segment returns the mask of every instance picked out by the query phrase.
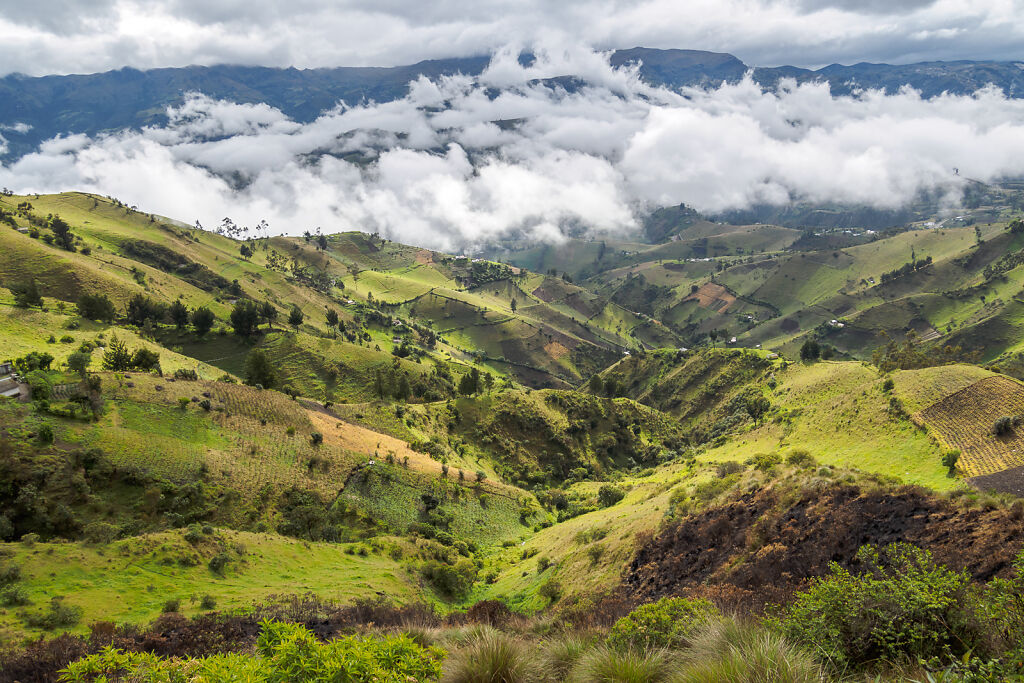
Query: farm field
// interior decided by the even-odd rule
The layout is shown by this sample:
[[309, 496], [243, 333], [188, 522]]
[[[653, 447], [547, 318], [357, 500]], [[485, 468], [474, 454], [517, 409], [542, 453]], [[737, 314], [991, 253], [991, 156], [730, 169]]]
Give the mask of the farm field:
[[1024, 387], [1020, 382], [1004, 376], [994, 376], [977, 381], [919, 412], [918, 416], [948, 448], [960, 450], [961, 454], [958, 466], [969, 476], [987, 475], [1024, 464], [1024, 438], [1013, 428], [1005, 435], [997, 436], [992, 429], [996, 421], [1005, 416], [1012, 417], [1024, 414]]

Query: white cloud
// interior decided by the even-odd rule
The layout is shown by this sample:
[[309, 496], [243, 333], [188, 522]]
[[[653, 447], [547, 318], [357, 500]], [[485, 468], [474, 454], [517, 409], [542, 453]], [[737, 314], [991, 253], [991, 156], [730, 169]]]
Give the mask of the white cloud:
[[496, 0], [424, 2], [407, 0], [245, 0], [75, 0], [41, 0], [27, 4], [18, 0], [0, 0], [0, 64], [6, 70], [34, 74], [102, 71], [128, 65], [140, 68], [225, 63], [307, 67], [350, 65], [396, 65], [431, 58], [485, 54], [507, 43], [530, 44], [546, 35], [560, 35], [603, 48], [647, 47], [704, 49], [734, 53], [749, 64], [766, 66], [789, 63], [805, 66], [865, 60], [905, 62], [938, 59], [1018, 59], [1024, 32], [1024, 10], [1021, 0], [910, 0], [903, 2], [836, 0], [567, 0]]
[[[52, 140], [0, 172], [0, 184], [22, 191], [88, 190], [113, 195], [151, 211], [212, 226], [226, 215], [251, 226], [265, 217], [276, 231], [295, 233], [318, 226], [325, 230], [372, 229], [401, 241], [453, 251], [509, 234], [550, 242], [574, 231], [625, 234], [637, 228], [637, 217], [650, 208], [683, 202], [707, 213], [800, 199], [897, 207], [924, 190], [944, 190], [955, 199], [964, 176], [984, 181], [1024, 173], [1024, 100], [1009, 99], [991, 88], [971, 95], [923, 99], [913, 90], [834, 97], [824, 84], [785, 84], [776, 92], [764, 92], [750, 80], [713, 89], [673, 92], [643, 84], [633, 71], [611, 69], [602, 55], [575, 49], [551, 49], [534, 65], [525, 69], [503, 52], [477, 81], [463, 76], [415, 83], [406, 98], [394, 102], [333, 109], [309, 124], [298, 124], [268, 106], [216, 102], [197, 95], [170, 113], [168, 126], [90, 139], [80, 135]], [[539, 76], [586, 72], [588, 84], [570, 92], [535, 81]]]

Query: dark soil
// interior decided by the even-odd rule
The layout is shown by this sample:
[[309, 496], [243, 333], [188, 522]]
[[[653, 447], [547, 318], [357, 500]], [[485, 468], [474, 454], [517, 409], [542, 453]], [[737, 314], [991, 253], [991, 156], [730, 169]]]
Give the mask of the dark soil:
[[823, 490], [789, 494], [763, 490], [685, 518], [642, 546], [626, 571], [625, 586], [640, 601], [680, 594], [728, 595], [729, 607], [759, 610], [771, 603], [782, 603], [811, 579], [828, 573], [831, 563], [852, 567], [858, 549], [866, 544], [883, 545], [904, 541], [931, 551], [936, 561], [958, 570], [966, 570], [979, 582], [1011, 573], [1013, 560], [1024, 544], [1024, 509], [964, 509], [919, 488], [906, 487], [892, 491], [863, 490], [853, 485], [834, 485]]
[[1010, 468], [993, 474], [974, 477], [968, 481], [976, 488], [983, 491], [993, 491], [1012, 494], [1018, 496], [1024, 496], [1024, 466]]

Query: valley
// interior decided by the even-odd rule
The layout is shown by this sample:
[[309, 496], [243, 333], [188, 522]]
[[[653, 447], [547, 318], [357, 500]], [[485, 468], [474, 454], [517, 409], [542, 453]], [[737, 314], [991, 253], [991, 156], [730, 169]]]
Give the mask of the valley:
[[[682, 208], [656, 213], [636, 241], [572, 239], [562, 246], [493, 243], [478, 254], [446, 254], [360, 232], [274, 236], [229, 221], [210, 231], [87, 193], [0, 196], [0, 342], [25, 398], [0, 399], [0, 678], [43, 681], [81, 657], [101, 657], [104, 645], [166, 657], [218, 657], [263, 647], [267, 618], [300, 624], [327, 639], [355, 632], [447, 648], [454, 663], [508, 636], [549, 649], [575, 629], [593, 639], [579, 646], [578, 661], [614, 651], [595, 645], [655, 600], [684, 600], [740, 616], [813, 652], [813, 628], [798, 611], [817, 587], [877, 560], [878, 582], [906, 579], [900, 562], [937, 563], [978, 590], [974, 610], [1010, 609], [1024, 537], [1019, 485], [1024, 337], [1017, 333], [1024, 288], [1024, 229], [1003, 188], [992, 186], [977, 211], [989, 219], [851, 232], [717, 221]], [[873, 658], [845, 642], [807, 668], [841, 681], [918, 666], [898, 648]], [[970, 631], [979, 648], [1008, 657], [1015, 621], [1004, 632]], [[927, 550], [927, 560], [898, 554], [899, 541]], [[891, 559], [864, 559], [873, 547]]]

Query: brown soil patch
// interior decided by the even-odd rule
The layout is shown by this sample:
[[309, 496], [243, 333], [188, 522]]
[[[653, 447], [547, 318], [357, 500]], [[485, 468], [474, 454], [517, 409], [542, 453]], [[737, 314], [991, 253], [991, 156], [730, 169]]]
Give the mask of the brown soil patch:
[[1003, 416], [1015, 416], [1024, 414], [1024, 385], [1004, 375], [986, 378], [950, 395], [917, 414], [946, 446], [962, 451], [958, 466], [971, 476], [988, 475], [1024, 464], [1024, 428], [1018, 428], [1009, 435], [996, 437], [992, 431], [995, 421]]
[[757, 610], [772, 602], [783, 602], [811, 578], [828, 573], [830, 562], [852, 567], [858, 549], [865, 544], [885, 545], [904, 541], [930, 550], [938, 562], [956, 569], [965, 569], [979, 581], [1010, 574], [1013, 560], [1024, 544], [1024, 522], [1008, 510], [964, 510], [919, 488], [906, 487], [893, 491], [866, 491], [851, 485], [834, 485], [823, 491], [806, 491], [797, 501], [782, 505], [773, 491], [763, 490], [688, 517], [664, 530], [659, 536], [643, 544], [626, 571], [624, 584], [638, 599], [647, 600], [675, 594], [715, 591], [731, 593], [733, 602]]
[[563, 345], [555, 341], [551, 341], [543, 347], [546, 354], [552, 358], [557, 360], [562, 358], [569, 354], [569, 349]]
[[729, 293], [724, 286], [712, 283], [705, 283], [699, 290], [684, 300], [696, 300], [700, 306], [714, 310], [720, 313], [726, 312], [731, 305], [736, 302], [736, 297]]
[[417, 251], [415, 255], [415, 259], [416, 263], [424, 265], [428, 265], [433, 263], [433, 252], [425, 249], [422, 249]]

